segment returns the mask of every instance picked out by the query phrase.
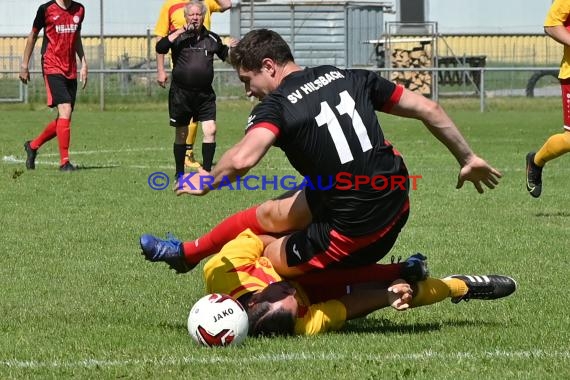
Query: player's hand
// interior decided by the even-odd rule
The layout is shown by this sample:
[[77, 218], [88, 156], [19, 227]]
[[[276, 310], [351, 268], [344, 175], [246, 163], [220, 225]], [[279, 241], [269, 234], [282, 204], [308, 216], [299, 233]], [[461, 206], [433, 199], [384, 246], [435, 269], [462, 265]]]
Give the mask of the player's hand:
[[410, 303], [412, 299], [413, 291], [408, 283], [401, 279], [400, 279], [393, 282], [388, 289], [388, 299], [391, 306], [395, 309], [401, 311], [408, 309], [410, 307]]
[[26, 67], [22, 66], [20, 69], [19, 78], [23, 84], [27, 84], [30, 78], [29, 70], [28, 67]]
[[161, 87], [165, 88], [168, 81], [168, 76], [165, 70], [158, 70], [157, 73], [157, 82]]
[[85, 89], [87, 85], [88, 77], [88, 70], [86, 65], [83, 65], [80, 70], [80, 75], [79, 79], [82, 84], [80, 88]]
[[230, 47], [231, 48], [235, 47], [238, 43], [240, 41], [232, 37], [229, 37], [227, 40], [227, 41], [226, 45]]
[[186, 194], [190, 195], [201, 196], [205, 195], [209, 192], [210, 188], [208, 184], [212, 182], [212, 176], [206, 171], [202, 168], [198, 168], [198, 172], [185, 174], [176, 184], [175, 191], [178, 196]]
[[484, 160], [478, 156], [474, 155], [461, 169], [459, 174], [456, 188], [460, 189], [466, 180], [472, 182], [479, 193], [484, 193], [483, 184], [490, 189], [494, 189], [499, 182], [498, 179], [502, 177], [502, 174], [496, 169], [492, 167]]

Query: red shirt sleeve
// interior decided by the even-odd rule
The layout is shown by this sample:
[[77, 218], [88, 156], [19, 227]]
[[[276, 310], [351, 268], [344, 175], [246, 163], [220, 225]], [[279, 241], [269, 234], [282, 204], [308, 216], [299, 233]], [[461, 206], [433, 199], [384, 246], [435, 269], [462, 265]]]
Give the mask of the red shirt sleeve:
[[248, 128], [246, 132], [247, 133], [248, 133], [252, 130], [258, 128], [264, 128], [270, 131], [277, 137], [279, 137], [280, 131], [278, 127], [272, 123], [268, 122], [262, 122], [255, 124]]
[[401, 85], [397, 85], [394, 90], [389, 100], [386, 102], [381, 111], [387, 113], [391, 110], [393, 106], [399, 102], [405, 88]]

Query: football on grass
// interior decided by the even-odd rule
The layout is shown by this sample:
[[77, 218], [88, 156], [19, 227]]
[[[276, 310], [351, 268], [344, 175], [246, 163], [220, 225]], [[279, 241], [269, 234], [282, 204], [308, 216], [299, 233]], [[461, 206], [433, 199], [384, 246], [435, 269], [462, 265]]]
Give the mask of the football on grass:
[[190, 311], [188, 318], [188, 330], [190, 335], [198, 344], [210, 347], [219, 346], [237, 345], [243, 342], [247, 336], [248, 332], [248, 319], [247, 314], [241, 304], [228, 295], [223, 294], [213, 293], [203, 297], [194, 304]]

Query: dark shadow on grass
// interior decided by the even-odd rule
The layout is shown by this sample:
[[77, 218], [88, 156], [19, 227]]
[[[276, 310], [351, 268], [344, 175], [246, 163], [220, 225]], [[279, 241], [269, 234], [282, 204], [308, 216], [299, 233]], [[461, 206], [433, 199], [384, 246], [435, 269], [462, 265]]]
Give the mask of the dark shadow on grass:
[[163, 323], [159, 323], [158, 325], [159, 327], [168, 329], [173, 330], [179, 330], [183, 331], [187, 333], [188, 329], [187, 324], [179, 322], [167, 322]]
[[543, 212], [535, 214], [535, 216], [540, 217], [570, 217], [570, 212], [563, 211], [559, 211], [557, 212], [553, 212], [551, 213], [547, 212]]
[[484, 326], [499, 327], [503, 324], [485, 321], [451, 320], [446, 320], [430, 323], [419, 323], [409, 324], [395, 323], [387, 319], [356, 319], [348, 322], [344, 329], [338, 332], [340, 334], [369, 333], [396, 334], [413, 334], [438, 331], [445, 327], [479, 327]]
[[[380, 319], [364, 318], [348, 321], [342, 330], [334, 332], [330, 332], [330, 334], [344, 335], [363, 334], [379, 334], [392, 335], [397, 334], [401, 335], [406, 334], [415, 334], [438, 331], [446, 327], [469, 327], [480, 328], [481, 326], [499, 328], [505, 325], [501, 323], [484, 321], [460, 320], [444, 320], [431, 323], [419, 323], [409, 324], [395, 323], [387, 319]], [[179, 322], [164, 322], [157, 326], [171, 330], [178, 330], [187, 333], [187, 324]], [[271, 337], [258, 337], [254, 339], [271, 339]], [[299, 338], [290, 336], [291, 337], [279, 337], [282, 338]]]
[[107, 169], [113, 169], [118, 168], [121, 166], [119, 165], [77, 165], [75, 172], [76, 171], [90, 170]]

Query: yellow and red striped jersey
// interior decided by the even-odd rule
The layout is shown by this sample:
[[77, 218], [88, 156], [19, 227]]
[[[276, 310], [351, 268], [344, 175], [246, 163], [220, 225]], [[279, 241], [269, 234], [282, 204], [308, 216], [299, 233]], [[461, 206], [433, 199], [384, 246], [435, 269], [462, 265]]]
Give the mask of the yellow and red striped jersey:
[[[550, 8], [545, 20], [544, 25], [545, 27], [556, 26], [565, 26], [570, 32], [570, 1], [566, 0], [555, 0]], [[564, 53], [559, 72], [559, 78], [563, 79], [570, 78], [570, 45], [564, 45]]]
[[[226, 244], [221, 251], [208, 260], [204, 267], [204, 275], [207, 293], [225, 293], [236, 299], [249, 292], [254, 292], [264, 288], [271, 283], [281, 281], [282, 277], [277, 273], [269, 260], [263, 256], [264, 244], [252, 231], [248, 229]], [[299, 306], [299, 310], [295, 326], [295, 334], [302, 335], [312, 335], [342, 328], [346, 319], [346, 308], [339, 300], [331, 300], [311, 305], [303, 287], [294, 281], [290, 281], [297, 290], [296, 296]]]
[[[170, 33], [186, 25], [186, 21], [184, 15], [184, 6], [190, 1], [186, 0], [166, 0], [161, 9], [154, 31], [155, 35], [159, 37], [165, 37]], [[211, 13], [221, 11], [220, 5], [214, 0], [204, 0], [204, 4], [206, 5], [207, 11], [204, 17], [204, 25], [209, 31], [211, 27]]]

